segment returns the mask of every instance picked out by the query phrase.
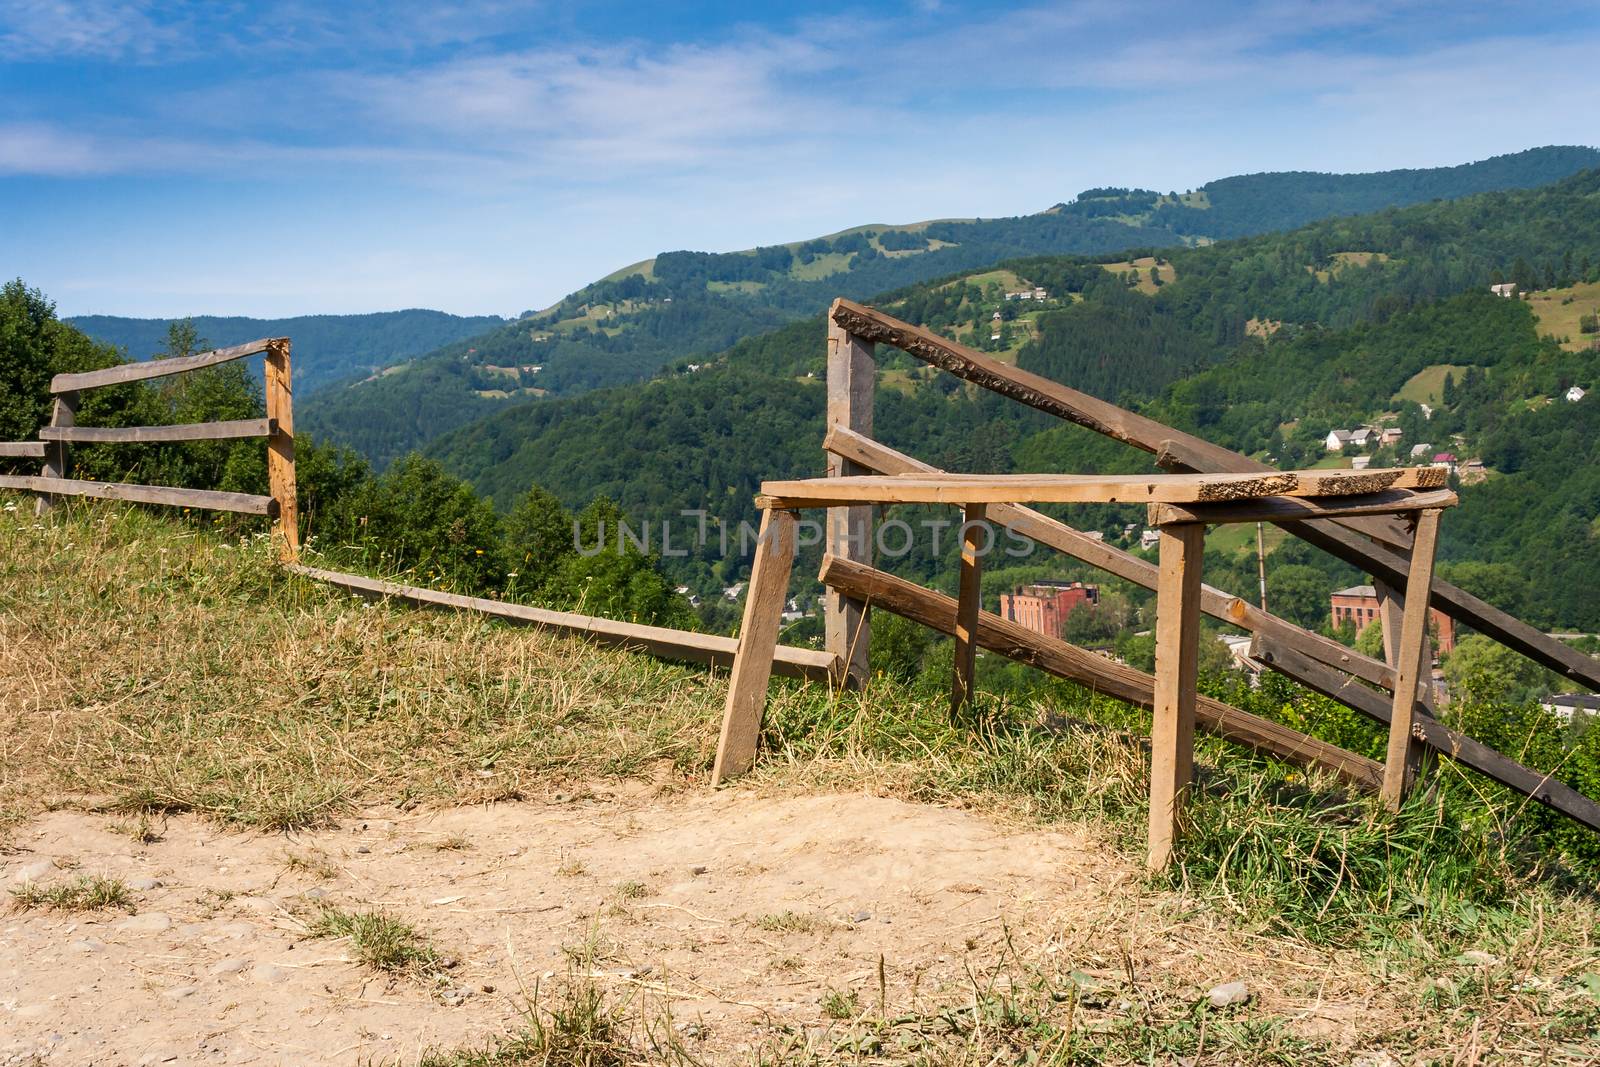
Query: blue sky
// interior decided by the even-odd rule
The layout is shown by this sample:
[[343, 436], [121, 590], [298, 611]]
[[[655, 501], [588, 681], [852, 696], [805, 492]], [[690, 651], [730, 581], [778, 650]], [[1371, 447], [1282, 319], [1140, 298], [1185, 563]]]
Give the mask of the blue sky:
[[282, 315], [429, 306], [462, 313], [512, 314], [545, 304], [611, 270], [669, 248], [728, 250], [809, 237], [859, 223], [1031, 213], [1100, 183], [1183, 190], [1227, 174], [1284, 169], [1351, 171], [1452, 164], [1543, 144], [1600, 142], [1600, 4], [1227, 3], [828, 3], [819, 5], [458, 3], [148, 3], [141, 0], [0, 0], [0, 273], [43, 288], [64, 313]]

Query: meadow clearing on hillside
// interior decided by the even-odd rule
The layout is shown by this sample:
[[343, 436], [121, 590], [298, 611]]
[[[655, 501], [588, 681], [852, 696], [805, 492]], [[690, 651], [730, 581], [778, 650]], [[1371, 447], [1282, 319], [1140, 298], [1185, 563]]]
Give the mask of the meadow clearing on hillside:
[[1559, 871], [1534, 869], [1486, 824], [1464, 820], [1425, 791], [1396, 819], [1322, 781], [1207, 739], [1199, 747], [1201, 795], [1177, 871], [1153, 880], [1139, 870], [1146, 777], [1142, 713], [1060, 688], [1046, 706], [1014, 702], [952, 727], [942, 701], [877, 678], [864, 694], [777, 683], [757, 773], [731, 790], [705, 790], [726, 678], [472, 617], [367, 604], [278, 571], [260, 535], [229, 536], [122, 506], [72, 507], [37, 523], [23, 501], [3, 500], [0, 515], [1, 880], [13, 891], [0, 963], [0, 1056], [86, 1063], [109, 1043], [131, 1062], [204, 1048], [204, 1062], [499, 1064], [766, 1063], [1592, 1063], [1600, 1040], [1600, 908]]

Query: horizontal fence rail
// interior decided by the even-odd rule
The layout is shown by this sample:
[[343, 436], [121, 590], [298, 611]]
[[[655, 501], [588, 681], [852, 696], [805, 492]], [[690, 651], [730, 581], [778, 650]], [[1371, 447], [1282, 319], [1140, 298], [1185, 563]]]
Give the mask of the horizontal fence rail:
[[53, 495], [74, 496], [247, 514], [276, 518], [279, 514], [279, 502], [271, 496], [193, 489], [36, 476], [0, 475], [0, 488], [18, 489]]
[[41, 441], [20, 441], [18, 442], [0, 442], [0, 458], [44, 458], [46, 451], [46, 444]]
[[54, 375], [50, 384], [50, 392], [57, 394], [151, 379], [197, 370], [266, 352], [281, 339], [261, 339], [247, 343], [188, 356], [132, 362], [94, 371]]
[[278, 432], [276, 419], [259, 419], [149, 426], [117, 427], [47, 426], [38, 432], [43, 440], [77, 443], [153, 443], [240, 439], [268, 437]]
[[[291, 565], [288, 570], [305, 577], [373, 599], [392, 599], [424, 607], [470, 611], [514, 624], [536, 626], [589, 639], [599, 644], [645, 652], [663, 658], [722, 667], [731, 667], [740, 642], [735, 638], [627, 622], [450, 593], [300, 565]], [[826, 652], [779, 645], [773, 668], [776, 673], [813, 680], [829, 680], [836, 668], [836, 658]]]

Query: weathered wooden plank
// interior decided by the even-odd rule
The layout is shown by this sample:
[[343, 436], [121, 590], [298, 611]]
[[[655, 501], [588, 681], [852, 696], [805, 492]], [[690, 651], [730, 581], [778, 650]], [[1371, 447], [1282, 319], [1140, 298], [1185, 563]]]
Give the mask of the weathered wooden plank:
[[[286, 569], [299, 575], [376, 600], [390, 599], [421, 607], [473, 612], [516, 625], [535, 626], [583, 638], [600, 645], [638, 651], [665, 659], [724, 667], [732, 666], [738, 646], [737, 638], [677, 630], [455, 594], [302, 565], [289, 565]], [[778, 645], [773, 666], [774, 673], [827, 682], [837, 668], [833, 657], [825, 652]]]
[[63, 496], [78, 496], [207, 510], [271, 516], [276, 513], [276, 503], [271, 497], [237, 493], [46, 477], [0, 475], [0, 488], [10, 488]]
[[[854, 336], [830, 321], [827, 330], [827, 424], [870, 436], [872, 432], [876, 370], [872, 344]], [[860, 685], [869, 677], [870, 621], [867, 606], [833, 590], [825, 590], [823, 600], [825, 648], [845, 665], [841, 683]], [[870, 563], [872, 558], [873, 510], [869, 504], [828, 509], [826, 524], [826, 549], [842, 557]], [[827, 471], [829, 478], [866, 474], [847, 458], [829, 455]]]
[[44, 441], [17, 441], [15, 442], [0, 442], [0, 458], [45, 458], [47, 447]]
[[1382, 795], [1386, 806], [1392, 812], [1400, 811], [1416, 768], [1417, 740], [1413, 727], [1415, 702], [1407, 696], [1426, 675], [1429, 662], [1427, 628], [1428, 614], [1427, 591], [1430, 587], [1441, 514], [1436, 508], [1422, 511], [1417, 519], [1405, 600], [1411, 607], [1403, 613], [1398, 652], [1396, 696], [1391, 711], [1390, 730]]
[[262, 339], [243, 344], [182, 357], [131, 362], [96, 371], [55, 375], [50, 384], [50, 391], [56, 394], [167, 376], [205, 368], [266, 351], [274, 339]]
[[738, 652], [730, 675], [723, 722], [712, 775], [713, 788], [753, 767], [774, 659], [774, 654], [796, 546], [796, 515], [791, 511], [773, 510], [763, 515], [738, 642]]
[[[1185, 437], [1162, 439], [1156, 453], [1156, 464], [1164, 469], [1178, 473], [1200, 472], [1217, 469], [1214, 451], [1196, 449], [1192, 443], [1198, 439]], [[1392, 516], [1347, 516], [1331, 521], [1347, 529], [1363, 533], [1379, 542], [1401, 550], [1409, 550], [1411, 535], [1409, 525]], [[1226, 469], [1237, 470], [1270, 469], [1267, 465], [1233, 452], [1239, 463]], [[1446, 483], [1441, 480], [1436, 484], [1401, 486], [1416, 488], [1440, 488]], [[1412, 468], [1433, 471], [1435, 479], [1446, 472], [1439, 468]]]
[[958, 582], [958, 609], [954, 634], [955, 645], [952, 687], [951, 716], [953, 722], [975, 697], [976, 647], [975, 635], [980, 607], [982, 555], [993, 545], [980, 542], [986, 532], [984, 505], [976, 504], [964, 508]]
[[273, 432], [274, 419], [252, 419], [229, 421], [150, 426], [115, 427], [49, 426], [39, 429], [40, 437], [45, 440], [78, 443], [148, 443], [235, 439], [265, 437]]
[[278, 504], [278, 521], [274, 529], [280, 561], [296, 563], [299, 557], [298, 509], [291, 389], [290, 339], [280, 338], [268, 342], [265, 364], [265, 400], [268, 420], [273, 424], [267, 447], [267, 466], [270, 493]]
[[1158, 503], [1149, 505], [1149, 522], [1155, 526], [1196, 523], [1219, 524], [1264, 521], [1302, 521], [1351, 515], [1394, 514], [1404, 511], [1450, 507], [1457, 503], [1457, 496], [1450, 490], [1422, 490], [1393, 489], [1366, 494], [1301, 498], [1288, 495], [1244, 500], [1220, 504], [1178, 504]]
[[1169, 866], [1179, 831], [1179, 819], [1193, 775], [1193, 739], [1197, 704], [1199, 609], [1205, 526], [1194, 524], [1165, 527], [1160, 531], [1160, 571], [1157, 590], [1156, 655], [1151, 734], [1151, 783], [1148, 821], [1147, 866], [1154, 871]]
[[[1301, 472], [1279, 472], [1271, 474], [1103, 475], [969, 475], [961, 474], [870, 476], [768, 481], [762, 484], [761, 506], [788, 509], [859, 503], [1138, 503], [1203, 506], [1258, 499], [1297, 498], [1306, 495], [1300, 483]], [[1393, 490], [1383, 493], [1347, 497], [1324, 495], [1294, 514], [1320, 515], [1316, 508], [1335, 508], [1337, 501], [1350, 500], [1349, 509], [1361, 513], [1358, 501], [1368, 501], [1368, 511], [1379, 498], [1402, 501], [1418, 494], [1409, 490]], [[1318, 478], [1314, 487], [1321, 493], [1331, 482]]]
[[[1420, 712], [1412, 722], [1427, 747], [1600, 833], [1600, 804], [1550, 775], [1532, 769]], [[1392, 721], [1392, 704], [1388, 695], [1368, 688], [1264, 634], [1257, 634], [1252, 643], [1252, 655], [1298, 678], [1307, 687], [1351, 707], [1387, 726]]]
[[[981, 647], [1146, 710], [1153, 706], [1155, 677], [985, 612], [979, 612], [976, 641]], [[1375, 793], [1381, 784], [1382, 768], [1377, 762], [1203, 696], [1196, 703], [1196, 722], [1208, 731], [1262, 753], [1298, 765], [1328, 769], [1348, 783]], [[957, 600], [855, 562], [825, 556], [819, 579], [843, 589], [873, 604], [949, 635], [955, 631]]]
[[[1201, 611], [1219, 620], [1253, 632], [1267, 632], [1317, 660], [1393, 691], [1394, 669], [1324, 636], [1305, 630], [1232, 595], [1202, 584]], [[988, 519], [1023, 536], [1067, 554], [1152, 591], [1157, 588], [1158, 567], [1152, 563], [1100, 541], [1029, 508], [1008, 504], [987, 504]], [[862, 435], [834, 427], [826, 436], [825, 449], [847, 456], [864, 467], [886, 474], [939, 473], [938, 469]], [[1419, 689], [1419, 696], [1426, 697], [1426, 689]]]

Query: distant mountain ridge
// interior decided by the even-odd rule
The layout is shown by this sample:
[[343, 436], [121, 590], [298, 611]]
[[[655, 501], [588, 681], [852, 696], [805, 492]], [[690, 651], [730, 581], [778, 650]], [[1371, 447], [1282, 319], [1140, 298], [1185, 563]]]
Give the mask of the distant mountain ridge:
[[1295, 227], [1312, 221], [1494, 190], [1540, 186], [1600, 163], [1600, 149], [1556, 145], [1452, 167], [1346, 175], [1285, 172], [1225, 177], [1186, 194], [1099, 187], [1038, 214], [998, 219], [943, 220], [905, 225], [856, 227], [830, 236], [730, 253], [666, 252], [583, 287], [548, 309], [447, 344], [376, 379], [313, 396], [300, 411], [300, 425], [319, 437], [350, 445], [381, 466], [439, 436], [517, 403], [647, 379], [667, 367], [698, 361], [745, 338], [822, 309], [836, 295], [860, 298], [1019, 257], [1172, 248]]
[[[329, 384], [369, 375], [462, 338], [478, 335], [506, 323], [500, 316], [458, 316], [425, 308], [398, 311], [340, 315], [314, 315], [275, 319], [200, 315], [192, 319], [201, 337], [213, 346], [222, 347], [267, 337], [288, 336], [293, 340], [293, 380], [302, 398]], [[146, 359], [163, 348], [171, 319], [147, 319], [86, 314], [65, 320], [100, 342], [116, 345], [134, 359]]]

